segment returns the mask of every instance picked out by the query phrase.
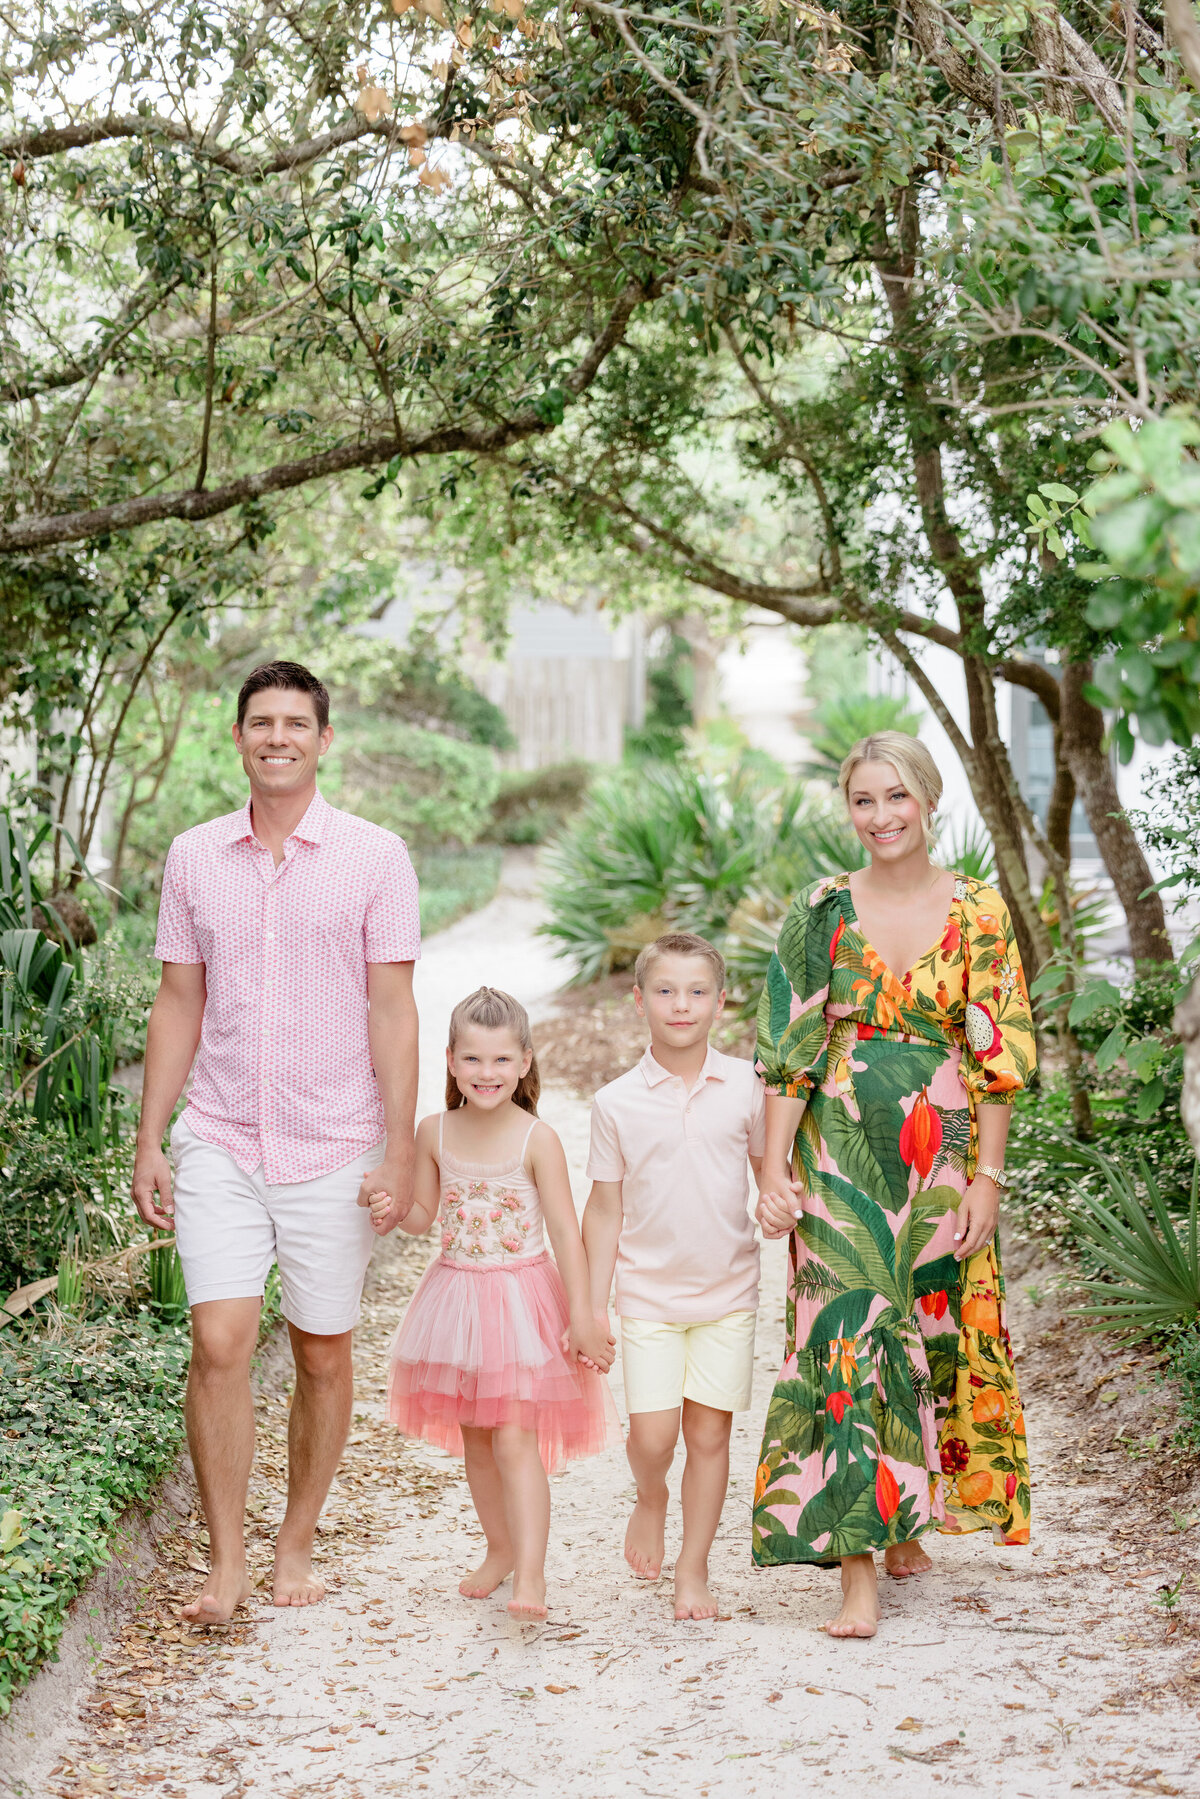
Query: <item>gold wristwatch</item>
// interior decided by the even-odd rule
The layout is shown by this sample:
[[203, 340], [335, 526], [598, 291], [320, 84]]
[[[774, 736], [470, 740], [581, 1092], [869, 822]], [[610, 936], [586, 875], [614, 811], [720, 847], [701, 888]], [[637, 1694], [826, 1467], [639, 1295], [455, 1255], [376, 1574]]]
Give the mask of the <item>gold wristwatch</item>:
[[1009, 1189], [1010, 1181], [1004, 1170], [1000, 1168], [979, 1164], [976, 1170], [976, 1177], [981, 1175], [991, 1179], [1001, 1192], [1005, 1192]]

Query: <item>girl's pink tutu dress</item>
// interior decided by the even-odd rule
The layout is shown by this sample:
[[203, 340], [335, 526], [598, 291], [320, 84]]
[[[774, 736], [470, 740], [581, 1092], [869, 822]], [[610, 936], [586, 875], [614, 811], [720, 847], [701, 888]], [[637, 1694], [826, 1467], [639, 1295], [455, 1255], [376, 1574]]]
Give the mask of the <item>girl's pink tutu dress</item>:
[[445, 1113], [439, 1123], [441, 1255], [427, 1268], [392, 1343], [388, 1414], [401, 1431], [455, 1454], [463, 1453], [462, 1426], [489, 1430], [508, 1423], [536, 1431], [541, 1459], [550, 1474], [568, 1461], [595, 1454], [620, 1438], [618, 1419], [606, 1378], [593, 1369], [569, 1363], [560, 1345], [570, 1317], [562, 1278], [544, 1246], [542, 1213], [537, 1189], [523, 1162], [536, 1119], [531, 1122], [518, 1160], [506, 1170], [459, 1161], [444, 1146]]

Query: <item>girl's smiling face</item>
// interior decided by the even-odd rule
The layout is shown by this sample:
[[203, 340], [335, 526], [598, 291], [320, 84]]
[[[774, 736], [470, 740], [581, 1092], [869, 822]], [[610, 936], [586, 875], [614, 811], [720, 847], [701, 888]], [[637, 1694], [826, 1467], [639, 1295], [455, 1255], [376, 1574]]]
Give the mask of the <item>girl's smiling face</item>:
[[447, 1050], [447, 1066], [466, 1102], [485, 1110], [498, 1109], [512, 1100], [519, 1081], [529, 1070], [532, 1060], [532, 1050], [523, 1051], [517, 1037], [508, 1029], [467, 1025], [462, 1030], [455, 1045]]
[[917, 853], [928, 854], [920, 800], [906, 789], [894, 765], [888, 763], [862, 761], [853, 769], [847, 795], [850, 819], [857, 835], [874, 861], [892, 863]]

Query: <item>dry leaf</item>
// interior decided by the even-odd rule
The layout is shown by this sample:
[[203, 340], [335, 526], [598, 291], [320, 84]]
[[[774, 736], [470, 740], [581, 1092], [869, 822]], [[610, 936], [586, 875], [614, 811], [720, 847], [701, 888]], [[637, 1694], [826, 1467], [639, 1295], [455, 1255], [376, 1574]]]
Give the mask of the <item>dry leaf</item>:
[[559, 1695], [578, 1689], [573, 1686], [565, 1686], [553, 1684], [546, 1684], [545, 1690], [552, 1694]]
[[359, 92], [356, 101], [356, 107], [372, 125], [390, 111], [392, 103], [384, 88], [364, 83]]
[[417, 5], [420, 11], [428, 17], [445, 26], [450, 24], [442, 0], [417, 0]]
[[528, 80], [528, 74], [524, 64], [515, 64], [507, 75], [507, 79], [514, 85], [525, 85]]
[[824, 1690], [814, 1686], [806, 1686], [805, 1691], [810, 1694], [821, 1696]]
[[767, 1703], [774, 1703], [779, 1702], [782, 1698], [782, 1692], [773, 1692], [767, 1696]]
[[553, 23], [548, 20], [543, 23], [542, 35], [544, 41], [551, 49], [561, 49], [563, 45]]
[[434, 80], [441, 81], [448, 79], [451, 65], [446, 61], [438, 60], [432, 63], [430, 72]]
[[899, 1731], [915, 1732], [920, 1731], [923, 1727], [919, 1721], [911, 1717], [907, 1717], [894, 1727]]
[[524, 15], [517, 22], [517, 29], [524, 36], [531, 39], [535, 39], [541, 34], [541, 28], [538, 22]]
[[455, 34], [459, 43], [466, 49], [470, 49], [474, 42], [474, 30], [469, 21], [463, 20], [458, 26]]
[[427, 164], [421, 171], [418, 178], [419, 183], [438, 193], [450, 184], [450, 176], [439, 167]]
[[462, 66], [464, 59], [462, 51], [456, 44], [452, 50], [450, 59], [452, 67], [457, 68]]
[[416, 5], [416, 0], [391, 0], [392, 10], [396, 16], [401, 16]]
[[520, 19], [525, 11], [525, 0], [501, 0], [501, 10], [511, 19], [515, 21]]
[[421, 146], [414, 144], [409, 146], [408, 157], [410, 167], [419, 168], [423, 166], [427, 160], [425, 151]]
[[504, 91], [504, 84], [498, 68], [494, 67], [489, 74], [486, 86], [487, 93], [494, 99], [501, 97]]
[[421, 146], [428, 142], [428, 133], [423, 125], [416, 122], [399, 127], [397, 134], [403, 144]]

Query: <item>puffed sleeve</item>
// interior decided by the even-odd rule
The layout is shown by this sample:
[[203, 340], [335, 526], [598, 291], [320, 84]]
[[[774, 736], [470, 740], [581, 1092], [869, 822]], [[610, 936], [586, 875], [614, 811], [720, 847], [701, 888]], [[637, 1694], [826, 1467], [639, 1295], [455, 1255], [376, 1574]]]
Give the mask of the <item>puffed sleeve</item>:
[[1036, 1067], [1036, 1044], [1029, 997], [1011, 919], [998, 892], [980, 884], [966, 898], [963, 909], [966, 994], [964, 1080], [975, 1104], [1010, 1103], [1014, 1094], [1026, 1086]]
[[824, 1080], [831, 1029], [825, 1011], [841, 909], [827, 903], [826, 883], [820, 881], [796, 896], [782, 925], [771, 960], [757, 1015], [757, 1069], [768, 1091], [784, 1097], [803, 1097]]

